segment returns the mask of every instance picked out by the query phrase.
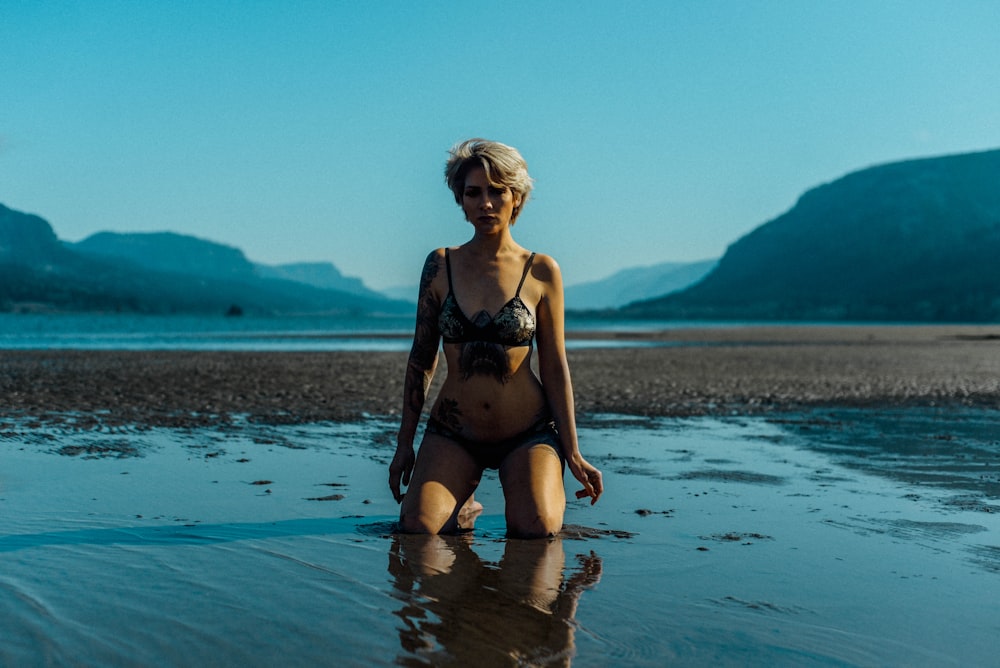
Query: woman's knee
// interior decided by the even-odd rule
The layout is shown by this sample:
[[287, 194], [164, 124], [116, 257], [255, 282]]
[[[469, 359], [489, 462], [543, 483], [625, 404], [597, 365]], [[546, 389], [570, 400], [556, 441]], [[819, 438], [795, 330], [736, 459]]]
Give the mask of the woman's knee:
[[399, 522], [399, 529], [402, 533], [415, 534], [435, 534], [440, 533], [440, 529], [422, 517], [405, 514], [401, 514]]
[[413, 490], [404, 498], [400, 513], [399, 530], [405, 533], [422, 534], [430, 534], [453, 533], [460, 529], [459, 518], [460, 512], [463, 506], [455, 502], [452, 496], [442, 498], [432, 494], [420, 495], [417, 490]]
[[400, 531], [407, 533], [429, 534], [450, 533], [458, 531], [458, 514], [463, 502], [474, 492], [479, 483], [481, 472], [466, 452], [450, 441], [434, 434], [424, 439], [417, 457], [414, 473], [402, 502], [399, 525]]
[[420, 509], [409, 509], [403, 508], [400, 513], [399, 528], [403, 533], [422, 534], [437, 534], [444, 533], [449, 516], [443, 513], [429, 513]]
[[538, 511], [531, 513], [509, 513], [507, 519], [507, 532], [509, 536], [517, 538], [546, 538], [558, 535], [562, 529], [564, 512], [555, 509], [547, 511]]

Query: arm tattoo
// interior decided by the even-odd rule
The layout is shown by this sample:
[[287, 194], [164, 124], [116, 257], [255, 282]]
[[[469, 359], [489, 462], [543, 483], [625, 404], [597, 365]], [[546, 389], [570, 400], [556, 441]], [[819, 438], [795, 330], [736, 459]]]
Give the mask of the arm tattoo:
[[433, 253], [427, 257], [421, 276], [417, 308], [415, 334], [407, 365], [407, 373], [405, 381], [407, 407], [419, 414], [423, 407], [436, 364], [440, 335], [437, 321], [440, 305], [431, 288], [432, 282], [440, 270], [437, 255]]

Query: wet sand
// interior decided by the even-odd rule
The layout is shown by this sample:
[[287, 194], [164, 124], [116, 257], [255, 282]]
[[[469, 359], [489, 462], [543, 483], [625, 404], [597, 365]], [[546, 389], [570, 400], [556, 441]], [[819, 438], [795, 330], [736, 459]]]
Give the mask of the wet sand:
[[[602, 346], [568, 351], [580, 416], [607, 413], [650, 416], [745, 415], [793, 411], [816, 406], [970, 406], [1000, 409], [1000, 326], [860, 326], [711, 328], [617, 333], [596, 332], [571, 334], [576, 341], [599, 340]], [[0, 351], [0, 417], [31, 417], [54, 423], [70, 418], [82, 424], [193, 426], [226, 423], [236, 416], [275, 424], [354, 420], [371, 416], [398, 415], [406, 353], [389, 352]], [[608, 339], [622, 345], [609, 348]]]
[[570, 350], [584, 451], [604, 471], [608, 492], [595, 507], [570, 498], [563, 535], [549, 542], [505, 539], [502, 494], [495, 472], [488, 472], [476, 494], [486, 509], [471, 534], [433, 539], [394, 535], [397, 508], [386, 486], [406, 353], [289, 353], [0, 351], [0, 629], [0, 665], [272, 665], [278, 663], [358, 665], [664, 665], [989, 665], [1000, 651], [995, 593], [1000, 576], [1000, 457], [996, 428], [1000, 396], [1000, 338], [989, 327], [764, 327], [621, 334], [633, 346], [607, 347], [608, 333], [591, 334], [605, 347]]
[[608, 492], [596, 506], [570, 499], [563, 535], [548, 542], [504, 538], [503, 499], [495, 472], [487, 473], [477, 495], [486, 508], [471, 534], [434, 538], [394, 534], [395, 505], [385, 483], [395, 422], [389, 419], [317, 424], [82, 430], [70, 425], [26, 426], [12, 419], [0, 433], [0, 655], [0, 665], [301, 665], [664, 666], [939, 666], [992, 665], [997, 655], [1000, 621], [995, 594], [1000, 583], [1000, 461], [992, 409], [850, 409], [845, 407], [759, 417], [593, 418], [580, 431], [590, 459], [604, 471]]

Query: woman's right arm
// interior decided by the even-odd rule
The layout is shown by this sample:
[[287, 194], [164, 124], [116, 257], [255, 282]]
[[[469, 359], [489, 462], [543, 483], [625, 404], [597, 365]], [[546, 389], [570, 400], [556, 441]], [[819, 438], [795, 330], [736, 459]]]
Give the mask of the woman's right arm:
[[440, 339], [438, 320], [440, 301], [432, 286], [438, 273], [443, 252], [439, 249], [428, 255], [422, 272], [418, 297], [415, 333], [405, 373], [401, 425], [397, 437], [397, 449], [390, 467], [389, 485], [397, 502], [402, 500], [400, 485], [408, 485], [415, 460], [414, 440], [420, 417], [437, 364]]

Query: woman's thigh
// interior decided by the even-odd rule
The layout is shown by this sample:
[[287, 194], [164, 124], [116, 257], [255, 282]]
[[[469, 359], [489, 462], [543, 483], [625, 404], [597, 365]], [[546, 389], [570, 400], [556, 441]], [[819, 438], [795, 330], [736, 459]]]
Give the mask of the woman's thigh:
[[402, 502], [400, 520], [402, 531], [414, 533], [447, 533], [459, 530], [458, 514], [462, 506], [475, 490], [480, 481], [482, 470], [463, 447], [446, 437], [436, 434], [426, 434], [419, 448], [411, 479]]
[[541, 537], [554, 535], [561, 531], [566, 502], [563, 480], [563, 463], [556, 449], [548, 443], [538, 443], [516, 449], [506, 457], [500, 469], [500, 479], [504, 490], [508, 534], [518, 537]]

